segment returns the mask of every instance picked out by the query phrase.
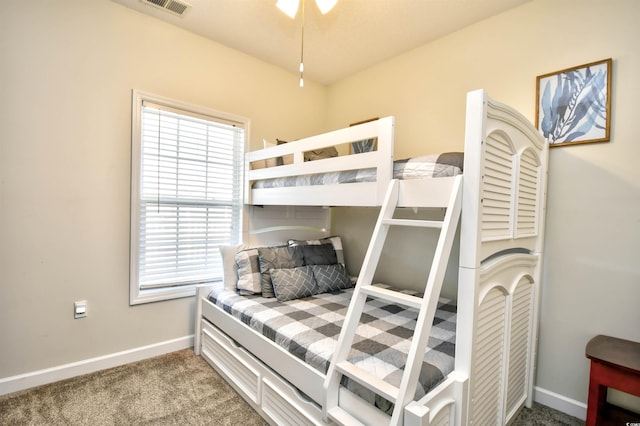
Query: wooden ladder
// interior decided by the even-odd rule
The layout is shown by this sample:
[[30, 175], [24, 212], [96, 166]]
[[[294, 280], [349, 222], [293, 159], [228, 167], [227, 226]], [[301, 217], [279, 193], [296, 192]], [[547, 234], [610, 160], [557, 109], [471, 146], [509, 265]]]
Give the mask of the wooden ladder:
[[[340, 395], [344, 388], [339, 384], [343, 375], [395, 404], [389, 425], [399, 425], [403, 424], [403, 409], [413, 399], [425, 353], [450, 252], [460, 215], [462, 194], [462, 175], [455, 177], [444, 220], [439, 221], [394, 219], [393, 215], [398, 203], [400, 188], [399, 180], [392, 180], [389, 185], [354, 291], [339, 338], [337, 348], [330, 363], [324, 384], [324, 398], [323, 411], [325, 418], [344, 425], [361, 424], [367, 419], [372, 418], [363, 413], [363, 406], [346, 403]], [[415, 329], [406, 365], [403, 372], [400, 386], [396, 387], [361, 369], [347, 360], [366, 301], [368, 297], [384, 300], [419, 311]], [[372, 286], [373, 277], [382, 252], [388, 231], [391, 226], [403, 226], [441, 229], [423, 297], [418, 297], [395, 291]], [[372, 410], [380, 411], [371, 405]]]

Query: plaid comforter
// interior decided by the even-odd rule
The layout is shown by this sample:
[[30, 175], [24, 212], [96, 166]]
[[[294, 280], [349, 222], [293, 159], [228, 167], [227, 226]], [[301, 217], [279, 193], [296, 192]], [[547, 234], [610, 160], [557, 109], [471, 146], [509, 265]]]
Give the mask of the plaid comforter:
[[[463, 153], [453, 152], [451, 153], [435, 154], [394, 161], [393, 176], [396, 179], [410, 179], [454, 176], [462, 173], [463, 165]], [[354, 170], [279, 178], [267, 179], [255, 182], [253, 188], [272, 188], [296, 186], [322, 185], [363, 182], [373, 182], [376, 178], [376, 168], [367, 168], [366, 169]]]
[[[211, 293], [209, 299], [224, 310], [276, 343], [324, 374], [328, 369], [330, 359], [336, 348], [339, 334], [353, 289], [332, 293], [319, 294], [311, 297], [283, 302], [257, 296], [243, 296], [221, 289]], [[378, 300], [370, 300], [366, 305], [349, 358], [351, 362], [395, 386], [399, 386], [417, 317], [417, 312]], [[415, 397], [420, 398], [441, 381], [454, 367], [456, 306], [450, 300], [440, 299], [423, 364]], [[388, 411], [393, 407], [390, 403], [356, 384], [344, 380], [343, 385], [383, 410]]]

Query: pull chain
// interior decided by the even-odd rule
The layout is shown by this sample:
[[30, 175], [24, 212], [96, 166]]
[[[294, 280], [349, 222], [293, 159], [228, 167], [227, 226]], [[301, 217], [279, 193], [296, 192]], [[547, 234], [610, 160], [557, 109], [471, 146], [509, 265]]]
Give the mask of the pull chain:
[[303, 62], [304, 50], [304, 35], [305, 13], [305, 0], [302, 0], [302, 13], [301, 36], [301, 46], [300, 63], [299, 67], [300, 75], [300, 80], [299, 84], [301, 88], [304, 87], [304, 66]]

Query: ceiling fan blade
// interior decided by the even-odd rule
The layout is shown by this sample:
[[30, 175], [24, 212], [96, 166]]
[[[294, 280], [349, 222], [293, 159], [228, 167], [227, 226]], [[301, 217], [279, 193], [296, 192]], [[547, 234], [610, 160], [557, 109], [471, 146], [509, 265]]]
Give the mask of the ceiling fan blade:
[[335, 5], [336, 5], [337, 1], [338, 0], [316, 0], [316, 3], [322, 14], [325, 14], [332, 10]]
[[292, 19], [296, 16], [299, 5], [299, 0], [278, 0], [276, 6], [283, 12]]
[[[288, 16], [293, 19], [296, 15], [300, 4], [300, 0], [278, 0], [276, 6], [283, 12]], [[327, 13], [334, 8], [338, 0], [316, 0], [317, 5], [322, 14], [326, 14]]]

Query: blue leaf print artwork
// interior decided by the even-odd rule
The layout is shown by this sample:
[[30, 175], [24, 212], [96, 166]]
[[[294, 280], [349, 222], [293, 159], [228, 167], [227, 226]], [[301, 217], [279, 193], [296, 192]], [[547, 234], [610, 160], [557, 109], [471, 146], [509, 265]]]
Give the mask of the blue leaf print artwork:
[[593, 65], [560, 73], [540, 79], [540, 85], [542, 92], [538, 107], [541, 114], [539, 120], [539, 128], [543, 136], [552, 144], [604, 139], [606, 135], [607, 111], [607, 61]]

